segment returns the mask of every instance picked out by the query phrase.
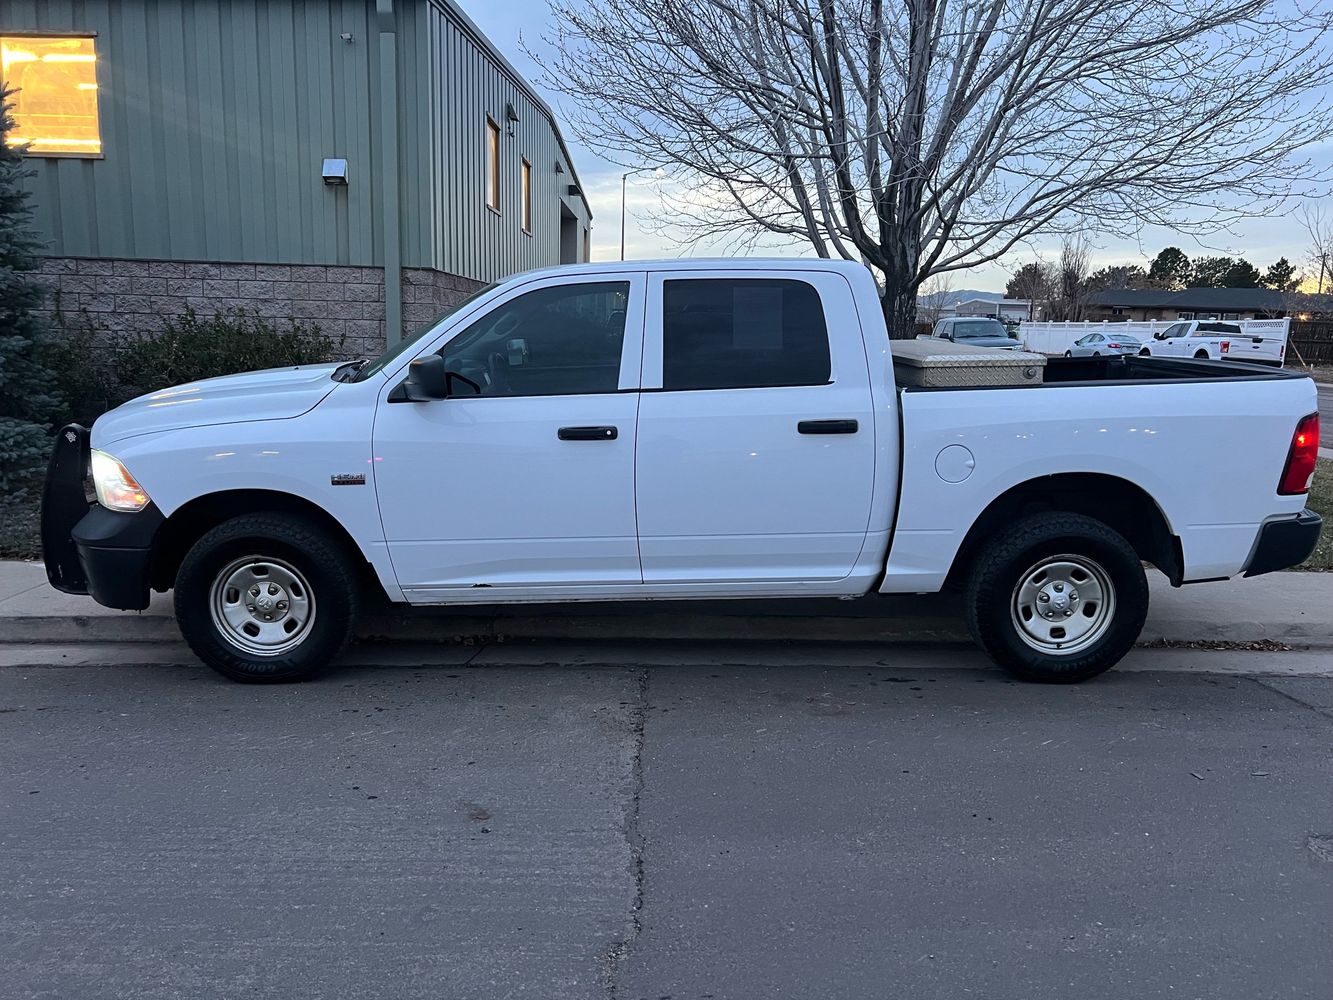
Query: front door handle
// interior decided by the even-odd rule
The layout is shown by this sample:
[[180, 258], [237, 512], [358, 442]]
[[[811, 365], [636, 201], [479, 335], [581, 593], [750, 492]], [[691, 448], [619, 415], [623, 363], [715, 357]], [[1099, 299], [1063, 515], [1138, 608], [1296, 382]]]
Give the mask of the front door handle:
[[558, 439], [566, 441], [580, 441], [615, 440], [618, 436], [618, 428], [614, 426], [573, 426], [558, 428]]
[[798, 432], [802, 434], [822, 435], [837, 434], [856, 434], [859, 428], [858, 421], [854, 419], [829, 419], [827, 420], [806, 420], [798, 422]]

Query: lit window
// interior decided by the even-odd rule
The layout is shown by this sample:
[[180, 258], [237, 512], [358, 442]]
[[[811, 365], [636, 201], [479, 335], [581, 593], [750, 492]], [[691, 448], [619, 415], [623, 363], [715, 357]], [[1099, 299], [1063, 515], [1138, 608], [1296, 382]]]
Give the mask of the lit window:
[[524, 232], [531, 236], [532, 230], [532, 207], [531, 164], [524, 159], [521, 165], [522, 228]]
[[486, 154], [487, 158], [486, 197], [487, 206], [498, 213], [500, 209], [500, 171], [499, 167], [500, 151], [500, 130], [498, 125], [487, 117], [487, 139]]
[[0, 74], [7, 87], [16, 91], [11, 98], [16, 126], [7, 139], [13, 145], [29, 144], [29, 153], [35, 155], [78, 155], [101, 156], [102, 146], [99, 131], [95, 49], [93, 37], [0, 36]]

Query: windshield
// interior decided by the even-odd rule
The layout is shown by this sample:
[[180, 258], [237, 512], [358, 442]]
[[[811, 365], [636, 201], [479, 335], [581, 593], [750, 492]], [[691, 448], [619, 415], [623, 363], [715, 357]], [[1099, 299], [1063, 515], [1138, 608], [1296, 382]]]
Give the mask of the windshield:
[[1009, 334], [1003, 324], [993, 319], [980, 319], [955, 323], [953, 327], [953, 334], [955, 339], [988, 338], [993, 337], [1008, 338]]
[[412, 350], [420, 340], [436, 328], [441, 321], [463, 308], [473, 301], [496, 287], [496, 283], [490, 283], [483, 286], [442, 312], [420, 327], [409, 337], [387, 350], [381, 355], [360, 369], [354, 381], [362, 381], [383, 370], [398, 358]]

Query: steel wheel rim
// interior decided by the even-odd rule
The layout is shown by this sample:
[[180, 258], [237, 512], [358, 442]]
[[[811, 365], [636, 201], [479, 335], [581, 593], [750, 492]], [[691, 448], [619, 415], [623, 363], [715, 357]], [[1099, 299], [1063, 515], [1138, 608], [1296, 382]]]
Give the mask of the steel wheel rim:
[[1062, 554], [1043, 558], [1020, 576], [1011, 598], [1011, 614], [1017, 635], [1030, 647], [1047, 655], [1068, 656], [1082, 652], [1096, 643], [1107, 633], [1114, 618], [1116, 603], [1115, 589], [1109, 575], [1099, 563], [1083, 555]]
[[210, 589], [209, 605], [214, 626], [226, 642], [247, 655], [265, 657], [281, 656], [296, 648], [308, 635], [315, 621], [316, 607], [314, 593], [303, 574], [287, 561], [251, 554], [233, 561], [217, 573]]

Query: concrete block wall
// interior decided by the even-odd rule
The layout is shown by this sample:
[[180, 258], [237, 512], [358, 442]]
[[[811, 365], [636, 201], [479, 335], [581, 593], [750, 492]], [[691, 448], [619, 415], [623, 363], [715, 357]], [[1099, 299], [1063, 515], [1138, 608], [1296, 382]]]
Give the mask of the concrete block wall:
[[[70, 318], [83, 311], [99, 333], [154, 333], [161, 330], [165, 320], [179, 316], [190, 306], [201, 318], [232, 309], [243, 309], [278, 322], [291, 319], [314, 324], [333, 340], [346, 337], [346, 356], [377, 355], [385, 346], [384, 274], [382, 268], [333, 265], [300, 265], [218, 262], [191, 262], [96, 258], [51, 257], [44, 260], [40, 275], [52, 292], [51, 304]], [[403, 324], [405, 335], [475, 289], [479, 282], [429, 269], [403, 269]]]

